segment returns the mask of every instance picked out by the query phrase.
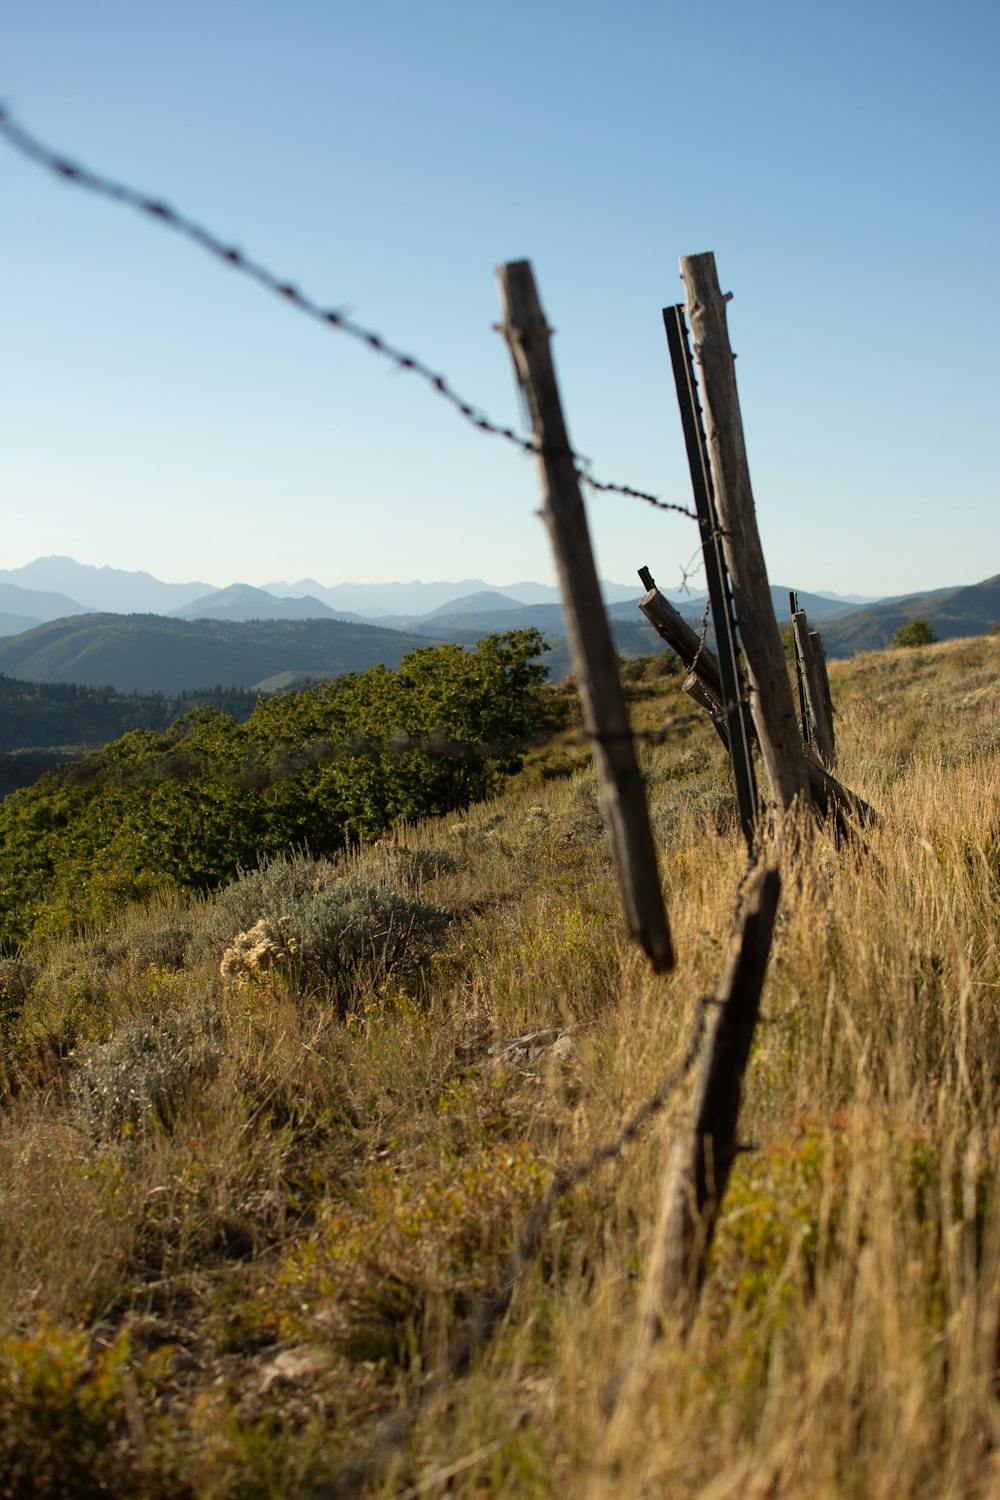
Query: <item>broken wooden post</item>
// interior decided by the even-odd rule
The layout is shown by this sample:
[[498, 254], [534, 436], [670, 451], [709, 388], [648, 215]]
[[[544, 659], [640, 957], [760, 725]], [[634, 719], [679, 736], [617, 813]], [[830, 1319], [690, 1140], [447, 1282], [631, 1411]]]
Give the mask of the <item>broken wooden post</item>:
[[648, 567], [639, 570], [640, 579], [647, 584], [647, 591], [638, 604], [639, 610], [662, 638], [671, 646], [690, 671], [697, 660], [700, 669], [704, 658], [706, 666], [705, 673], [719, 702], [722, 700], [722, 680], [718, 660], [705, 644], [704, 640], [660, 592], [653, 583]]
[[749, 880], [721, 982], [714, 996], [702, 1060], [691, 1103], [692, 1128], [677, 1137], [669, 1161], [658, 1234], [662, 1245], [662, 1276], [659, 1288], [651, 1288], [650, 1312], [661, 1297], [664, 1314], [688, 1322], [698, 1295], [720, 1205], [737, 1151], [736, 1131], [744, 1074], [749, 1056], [769, 954], [781, 883], [777, 869], [760, 870]]
[[[716, 729], [728, 751], [728, 740], [724, 733], [721, 676], [717, 657], [672, 605], [653, 586], [641, 600], [638, 607], [660, 636], [670, 644], [699, 685], [696, 689], [684, 684], [684, 691], [708, 710]], [[803, 760], [817, 819], [832, 818], [838, 837], [855, 837], [859, 826], [871, 826], [878, 820], [874, 809], [861, 798], [844, 786], [817, 761], [805, 754]]]
[[543, 500], [542, 514], [553, 546], [567, 622], [567, 633], [582, 706], [584, 728], [592, 743], [602, 805], [608, 825], [623, 902], [630, 929], [659, 973], [672, 968], [674, 957], [644, 788], [610, 630], [595, 568], [575, 458], [568, 439], [550, 347], [551, 332], [541, 307], [529, 262], [523, 261], [500, 266], [498, 275], [505, 316], [502, 330], [510, 348], [517, 380], [525, 396], [532, 421]]
[[611, 1453], [619, 1437], [619, 1424], [634, 1405], [653, 1346], [669, 1325], [686, 1334], [694, 1313], [721, 1201], [737, 1151], [736, 1130], [744, 1075], [755, 1028], [780, 890], [779, 872], [772, 868], [758, 871], [749, 878], [719, 988], [710, 1002], [711, 1010], [687, 1124], [676, 1138], [668, 1160], [659, 1218], [646, 1271], [638, 1322], [625, 1368], [612, 1379], [604, 1393]]
[[730, 742], [726, 723], [721, 711], [718, 700], [708, 687], [704, 679], [695, 671], [690, 671], [682, 684], [682, 691], [707, 712], [728, 755], [730, 751]]
[[798, 800], [808, 805], [810, 793], [786, 663], [770, 596], [766, 567], [757, 527], [732, 353], [728, 337], [725, 303], [717, 278], [714, 255], [707, 253], [682, 258], [680, 264], [706, 422], [715, 503], [749, 677], [751, 711], [774, 796], [785, 812]]
[[834, 761], [832, 731], [828, 720], [822, 678], [813, 643], [813, 633], [809, 631], [807, 618], [803, 611], [796, 611], [792, 616], [792, 629], [801, 670], [812, 740], [826, 769], [832, 769]]

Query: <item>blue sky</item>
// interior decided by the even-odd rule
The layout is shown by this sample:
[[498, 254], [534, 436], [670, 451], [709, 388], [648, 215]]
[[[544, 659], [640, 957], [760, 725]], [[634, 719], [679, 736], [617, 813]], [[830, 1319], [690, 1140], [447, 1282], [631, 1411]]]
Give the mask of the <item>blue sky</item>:
[[[497, 8], [446, 3], [184, 0], [158, 7], [110, 0], [8, 0], [0, 15], [0, 97], [29, 130], [96, 169], [160, 195], [311, 292], [421, 356], [500, 422], [521, 421], [507, 351], [497, 333], [496, 264], [530, 257], [550, 322], [571, 438], [600, 474], [689, 504], [690, 491], [659, 309], [681, 297], [678, 256], [714, 249], [729, 309], [760, 528], [773, 583], [878, 595], [974, 581], [998, 572], [998, 121], [996, 75], [1000, 12], [994, 3], [676, 4], [543, 0]], [[210, 583], [482, 577], [493, 583], [554, 579], [532, 462], [472, 431], [420, 384], [291, 311], [148, 221], [60, 184], [0, 146], [1, 485], [5, 499], [5, 567], [48, 553]], [[587, 500], [601, 574], [625, 583], [642, 563], [669, 584], [697, 550], [695, 526], [615, 496]]]

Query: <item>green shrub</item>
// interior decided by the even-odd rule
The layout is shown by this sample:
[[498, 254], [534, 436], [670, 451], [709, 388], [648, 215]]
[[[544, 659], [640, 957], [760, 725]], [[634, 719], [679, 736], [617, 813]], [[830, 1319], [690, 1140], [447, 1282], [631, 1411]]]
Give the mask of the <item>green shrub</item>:
[[347, 870], [332, 861], [299, 855], [272, 861], [258, 870], [247, 872], [217, 894], [206, 909], [189, 951], [193, 960], [211, 955], [219, 961], [237, 937], [263, 920], [280, 933], [294, 956], [296, 979], [305, 988], [344, 998], [363, 969], [379, 979], [395, 969], [412, 966], [425, 956], [431, 940], [448, 922], [448, 913], [415, 894], [378, 881], [377, 876]]
[[86, 1335], [46, 1325], [32, 1337], [9, 1339], [0, 1344], [0, 1494], [10, 1500], [88, 1500], [109, 1496], [152, 1496], [168, 1492], [142, 1461], [132, 1441], [128, 1416], [150, 1381], [151, 1372], [131, 1368], [127, 1341], [122, 1337], [111, 1347], [91, 1352]]
[[897, 647], [916, 647], [934, 644], [938, 639], [929, 620], [925, 618], [919, 618], [907, 622], [896, 631], [892, 639], [892, 644]]
[[19, 957], [0, 958], [0, 1044], [6, 1045], [13, 1041], [18, 1032], [25, 1005], [30, 996], [35, 976], [35, 966]]
[[92, 1044], [77, 1053], [70, 1089], [77, 1112], [96, 1138], [115, 1140], [144, 1134], [157, 1127], [170, 1130], [194, 1083], [211, 1078], [217, 1067], [220, 1047], [213, 1027], [190, 1012], [173, 1008], [157, 1020], [139, 1020], [126, 1025], [108, 1042]]

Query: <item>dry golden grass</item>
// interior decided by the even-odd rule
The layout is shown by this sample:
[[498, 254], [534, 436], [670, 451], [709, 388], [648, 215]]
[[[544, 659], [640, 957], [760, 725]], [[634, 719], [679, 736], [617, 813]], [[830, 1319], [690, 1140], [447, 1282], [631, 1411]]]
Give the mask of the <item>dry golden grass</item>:
[[[216, 956], [172, 967], [135, 961], [199, 916], [167, 900], [113, 932], [32, 954], [31, 998], [8, 1038], [0, 1171], [6, 1209], [0, 1232], [0, 1494], [325, 1495], [370, 1454], [382, 1419], [408, 1405], [411, 1422], [365, 1469], [362, 1495], [667, 1497], [1000, 1496], [997, 1358], [1000, 1329], [1000, 754], [1000, 640], [987, 639], [864, 657], [832, 669], [841, 777], [879, 810], [866, 854], [814, 840], [806, 866], [786, 882], [740, 1125], [748, 1149], [734, 1168], [693, 1329], [654, 1345], [616, 1408], [608, 1397], [632, 1350], [669, 1144], [684, 1115], [680, 1092], [623, 1156], [562, 1198], [501, 1324], [464, 1373], [441, 1379], [466, 1321], [503, 1273], [513, 1239], [557, 1172], [608, 1140], [685, 1054], [699, 997], [718, 981], [744, 856], [716, 740], [705, 726], [643, 753], [679, 966], [656, 980], [627, 943], [589, 772], [546, 781], [563, 752], [548, 749], [500, 802], [402, 834], [358, 859], [371, 882], [452, 914], [421, 967], [363, 966], [351, 976], [347, 1014], [279, 968], [223, 993]], [[550, 1026], [571, 1033], [569, 1053], [495, 1062], [485, 1050], [499, 1039]], [[94, 1102], [80, 1078], [104, 1079], [115, 1058], [137, 1093], [113, 1107]], [[635, 703], [642, 728], [686, 710], [670, 682]]]

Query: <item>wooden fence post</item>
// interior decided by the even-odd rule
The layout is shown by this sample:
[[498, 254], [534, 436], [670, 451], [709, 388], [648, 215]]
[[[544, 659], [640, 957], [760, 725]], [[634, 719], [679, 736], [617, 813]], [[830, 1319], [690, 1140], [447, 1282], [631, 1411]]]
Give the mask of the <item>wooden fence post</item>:
[[769, 867], [750, 876], [720, 984], [710, 1004], [712, 1009], [690, 1106], [689, 1121], [675, 1139], [668, 1161], [659, 1216], [645, 1277], [636, 1333], [624, 1369], [611, 1380], [604, 1393], [612, 1461], [617, 1438], [617, 1425], [634, 1403], [652, 1347], [669, 1324], [686, 1334], [694, 1312], [719, 1209], [737, 1151], [736, 1130], [744, 1075], [752, 1042], [769, 954], [780, 888], [779, 871]]
[[[690, 624], [658, 590], [647, 567], [639, 569], [639, 577], [647, 587], [647, 591], [637, 606], [648, 622], [673, 649], [690, 671], [697, 660], [700, 675], [706, 675], [716, 697], [721, 705], [723, 694], [721, 672], [717, 658]], [[701, 674], [702, 664], [706, 667], [705, 673]]]
[[682, 305], [662, 309], [702, 542], [704, 565], [722, 681], [727, 743], [734, 776], [742, 829], [749, 849], [754, 847], [760, 810], [751, 745], [752, 727], [744, 696], [739, 660], [739, 643], [731, 583], [725, 561], [711, 475], [709, 454], [688, 330]]
[[836, 761], [836, 747], [834, 723], [834, 713], [825, 651], [819, 632], [811, 629], [809, 633], [818, 672], [820, 690], [825, 712], [831, 752], [830, 769], [834, 768]]
[[823, 681], [814, 646], [813, 637], [815, 633], [809, 631], [807, 617], [803, 611], [796, 611], [792, 616], [792, 627], [801, 668], [809, 719], [814, 743], [825, 767], [829, 770], [834, 766], [834, 751], [831, 725], [828, 721]]
[[719, 1207], [737, 1151], [736, 1130], [744, 1076], [755, 1028], [781, 885], [778, 870], [770, 868], [751, 876], [722, 979], [712, 1002], [713, 1011], [691, 1104], [692, 1130], [679, 1136], [670, 1157], [661, 1220], [663, 1251], [662, 1293], [664, 1306], [689, 1318], [699, 1289]]
[[769, 591], [766, 567], [757, 528], [733, 360], [727, 329], [725, 301], [720, 289], [712, 252], [682, 258], [680, 262], [707, 429], [715, 502], [751, 689], [751, 710], [774, 797], [786, 812], [798, 800], [808, 806], [810, 793], [787, 668]]
[[505, 316], [502, 330], [510, 348], [517, 380], [526, 398], [534, 432], [543, 502], [542, 513], [553, 545], [566, 617], [568, 638], [582, 705], [584, 728], [592, 743], [603, 809], [608, 823], [625, 912], [633, 937], [641, 944], [657, 972], [672, 968], [674, 957], [646, 799], [610, 630], [597, 576], [575, 460], [566, 430], [550, 347], [551, 333], [538, 298], [530, 263], [523, 261], [500, 266], [498, 275]]

